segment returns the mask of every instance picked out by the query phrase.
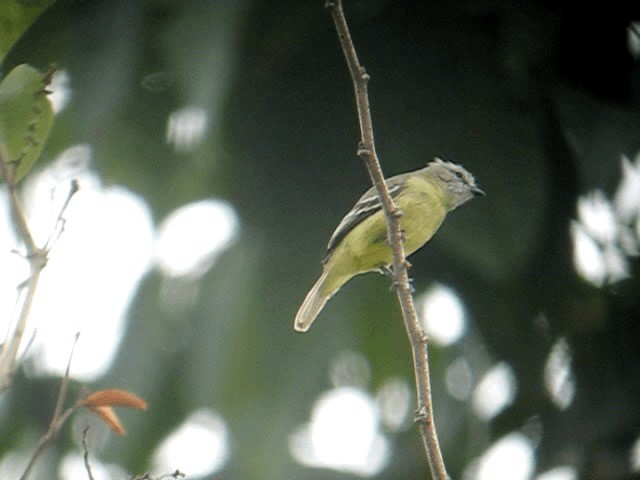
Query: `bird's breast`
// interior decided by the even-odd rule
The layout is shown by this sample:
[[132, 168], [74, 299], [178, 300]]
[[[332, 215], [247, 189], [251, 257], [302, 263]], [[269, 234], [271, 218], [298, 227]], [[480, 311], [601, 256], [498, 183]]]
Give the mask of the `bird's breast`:
[[423, 246], [436, 232], [444, 220], [446, 213], [446, 207], [437, 195], [435, 195], [427, 189], [412, 189], [410, 193], [398, 198], [397, 203], [403, 214], [400, 220], [405, 239], [404, 245], [406, 254], [410, 255]]

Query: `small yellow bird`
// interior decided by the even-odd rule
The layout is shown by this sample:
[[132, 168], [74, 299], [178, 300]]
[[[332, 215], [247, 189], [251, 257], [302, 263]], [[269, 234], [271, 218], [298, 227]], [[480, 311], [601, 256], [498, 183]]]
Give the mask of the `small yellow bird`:
[[[358, 201], [342, 220], [329, 240], [327, 251], [322, 261], [323, 273], [307, 295], [296, 315], [294, 325], [295, 331], [306, 332], [329, 299], [347, 282], [356, 275], [367, 272], [388, 269], [393, 261], [393, 254], [387, 243], [387, 224], [377, 192], [372, 186]], [[424, 168], [389, 178], [386, 182], [390, 194], [403, 213], [400, 221], [404, 236], [404, 248], [407, 256], [419, 249], [434, 235], [448, 213], [477, 195], [484, 195], [483, 190], [479, 189], [472, 174], [459, 165], [435, 159]]]

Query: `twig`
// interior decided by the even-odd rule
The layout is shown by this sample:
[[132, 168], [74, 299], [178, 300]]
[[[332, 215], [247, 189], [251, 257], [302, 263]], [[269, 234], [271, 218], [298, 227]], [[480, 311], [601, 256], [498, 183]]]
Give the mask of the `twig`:
[[400, 221], [402, 213], [389, 194], [375, 149], [367, 86], [369, 76], [358, 59], [344, 14], [341, 0], [327, 0], [324, 5], [331, 13], [353, 82], [357, 107], [361, 136], [361, 140], [358, 149], [358, 155], [365, 163], [372, 181], [380, 198], [388, 227], [388, 242], [393, 252], [393, 268], [397, 293], [407, 334], [411, 345], [415, 372], [418, 406], [415, 419], [417, 423], [422, 437], [433, 480], [445, 480], [449, 479], [440, 449], [433, 416], [427, 348], [428, 339], [421, 328], [413, 300], [407, 269], [409, 265], [405, 258]]
[[35, 291], [39, 280], [40, 274], [46, 263], [46, 253], [37, 247], [31, 234], [18, 196], [15, 179], [15, 173], [0, 153], [0, 170], [7, 186], [12, 213], [17, 232], [25, 246], [27, 259], [30, 267], [30, 277], [23, 285], [25, 289], [25, 295], [18, 316], [18, 320], [12, 335], [7, 340], [0, 354], [0, 392], [6, 390], [11, 383], [15, 370], [18, 351], [26, 326]]
[[70, 183], [69, 190], [61, 208], [54, 227], [43, 249], [49, 253], [55, 243], [62, 234], [66, 225], [66, 219], [64, 218], [64, 214], [72, 198], [80, 189], [78, 179], [72, 179]]
[[[25, 246], [26, 253], [25, 258], [29, 262], [30, 274], [27, 280], [17, 288], [24, 289], [24, 298], [17, 314], [16, 326], [0, 352], [0, 393], [8, 389], [14, 376], [17, 364], [18, 351], [24, 334], [37, 286], [39, 282], [41, 272], [46, 265], [52, 242], [48, 241], [44, 248], [39, 248], [36, 244], [31, 233], [18, 195], [15, 170], [0, 153], [0, 172], [6, 183], [10, 201], [12, 216], [19, 236]], [[62, 207], [57, 222], [63, 229], [64, 223], [63, 215], [72, 197], [78, 190], [77, 182], [73, 181], [67, 198]]]
[[31, 234], [17, 194], [17, 185], [15, 172], [15, 168], [9, 165], [6, 159], [0, 154], [0, 169], [3, 178], [6, 182], [11, 201], [12, 213], [17, 224], [18, 228], [18, 232], [25, 244], [28, 255], [35, 254], [38, 250]]
[[172, 473], [158, 476], [158, 477], [153, 476], [149, 473], [144, 474], [135, 476], [130, 478], [130, 480], [157, 480], [174, 479], [178, 479], [186, 477], [186, 474], [178, 470], [176, 470]]
[[65, 401], [70, 372], [70, 367], [73, 354], [79, 335], [77, 332], [69, 358], [68, 364], [63, 378], [61, 383], [57, 401], [53, 416], [48, 430], [40, 438], [25, 470], [19, 480], [27, 480], [35, 464], [50, 442], [55, 438], [70, 416], [83, 405], [79, 399], [70, 407], [62, 413], [62, 408]]
[[84, 453], [84, 462], [85, 466], [88, 476], [89, 480], [94, 480], [90, 463], [89, 458], [89, 453], [87, 443], [87, 435], [90, 427], [87, 424], [83, 430], [83, 435], [82, 442]]
[[71, 362], [75, 349], [78, 340], [81, 332], [77, 332], [75, 336], [73, 345], [70, 353], [68, 362], [63, 379], [62, 380], [60, 388], [56, 405], [54, 412], [53, 419], [57, 418], [62, 410], [63, 405], [66, 398], [67, 389], [70, 375], [70, 368]]

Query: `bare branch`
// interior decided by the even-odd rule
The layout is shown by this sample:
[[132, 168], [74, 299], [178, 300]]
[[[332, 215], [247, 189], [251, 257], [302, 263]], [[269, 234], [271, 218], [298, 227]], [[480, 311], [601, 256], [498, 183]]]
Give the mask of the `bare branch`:
[[25, 470], [19, 480], [27, 480], [33, 468], [46, 448], [56, 437], [71, 415], [77, 410], [82, 407], [82, 403], [80, 399], [62, 413], [62, 407], [65, 401], [70, 372], [70, 367], [74, 349], [80, 334], [76, 334], [75, 340], [70, 354], [68, 364], [60, 387], [55, 409], [49, 428], [40, 438]]
[[20, 237], [25, 243], [27, 255], [30, 256], [36, 253], [38, 249], [29, 230], [27, 222], [18, 197], [17, 190], [14, 167], [0, 154], [0, 170], [2, 177], [6, 183], [11, 203], [13, 217], [18, 229], [18, 233]]
[[6, 183], [10, 201], [12, 217], [18, 234], [25, 246], [26, 253], [24, 258], [28, 261], [30, 268], [30, 277], [17, 288], [24, 289], [24, 296], [17, 313], [17, 319], [14, 330], [9, 335], [0, 354], [0, 393], [9, 388], [17, 367], [18, 353], [26, 327], [31, 308], [41, 272], [46, 265], [50, 249], [53, 243], [54, 234], [57, 229], [61, 233], [64, 227], [64, 213], [72, 197], [78, 190], [77, 180], [72, 181], [70, 190], [57, 219], [56, 228], [44, 248], [37, 247], [31, 233], [18, 195], [14, 169], [0, 153], [0, 172]]
[[439, 444], [433, 416], [427, 348], [428, 340], [420, 325], [414, 303], [407, 269], [409, 265], [405, 257], [400, 220], [402, 213], [391, 197], [385, 183], [381, 167], [376, 153], [367, 87], [369, 76], [359, 62], [344, 14], [341, 0], [327, 0], [325, 6], [331, 13], [352, 79], [355, 93], [361, 136], [358, 153], [366, 165], [373, 184], [381, 200], [388, 227], [388, 242], [393, 252], [393, 269], [397, 294], [401, 308], [405, 326], [412, 350], [416, 383], [418, 406], [415, 419], [421, 433], [433, 480], [449, 480]]
[[48, 431], [42, 436], [40, 438], [25, 470], [19, 480], [27, 480], [33, 468], [44, 451], [51, 441], [55, 439], [57, 435], [68, 419], [80, 406], [79, 404], [75, 404], [64, 411], [65, 412], [52, 422]]
[[130, 478], [130, 480], [159, 480], [174, 479], [178, 479], [185, 478], [187, 475], [179, 470], [175, 470], [173, 473], [161, 475], [157, 477], [152, 475], [148, 473], [142, 475], [138, 475]]
[[80, 332], [77, 332], [75, 336], [71, 351], [69, 355], [69, 358], [65, 373], [60, 386], [58, 397], [56, 405], [54, 412], [53, 419], [58, 418], [64, 404], [66, 398], [66, 394], [70, 375], [71, 360], [72, 360], [76, 345], [80, 335]]
[[[56, 437], [71, 415], [82, 406], [82, 403], [78, 400], [61, 414], [61, 405], [63, 404], [66, 393], [67, 384], [69, 380], [69, 369], [67, 366], [67, 370], [61, 384], [55, 411], [48, 430], [41, 436], [31, 457], [28, 464], [19, 480], [27, 480], [34, 466], [46, 448]], [[71, 362], [71, 355], [69, 358], [69, 365]]]
[[64, 218], [64, 214], [72, 198], [80, 189], [78, 181], [76, 179], [72, 179], [70, 183], [69, 190], [61, 208], [54, 227], [43, 249], [47, 252], [50, 252], [55, 242], [63, 232], [66, 224], [66, 219]]
[[25, 288], [25, 294], [18, 314], [15, 328], [10, 336], [6, 341], [4, 347], [0, 353], [0, 393], [10, 386], [16, 367], [16, 361], [20, 344], [25, 331], [28, 318], [41, 271], [47, 263], [47, 253], [37, 247], [31, 234], [18, 196], [14, 169], [0, 153], [0, 170], [7, 186], [11, 208], [12, 217], [18, 234], [25, 245], [26, 257], [30, 267], [30, 275], [28, 280], [18, 288]]
[[90, 426], [86, 425], [83, 431], [82, 443], [84, 452], [84, 462], [87, 473], [89, 480], [94, 480], [89, 458], [89, 454], [87, 442], [87, 437]]

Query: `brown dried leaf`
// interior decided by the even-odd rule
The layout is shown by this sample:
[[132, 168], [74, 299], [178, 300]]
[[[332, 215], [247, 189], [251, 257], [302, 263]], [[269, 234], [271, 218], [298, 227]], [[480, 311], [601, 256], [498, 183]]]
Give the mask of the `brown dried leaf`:
[[126, 390], [120, 389], [107, 389], [97, 391], [89, 395], [83, 400], [82, 405], [89, 407], [98, 407], [107, 406], [111, 407], [118, 406], [146, 410], [147, 406], [148, 406], [146, 401], [140, 397]]
[[114, 410], [109, 406], [88, 406], [89, 410], [96, 414], [102, 420], [110, 427], [113, 432], [117, 434], [122, 436], [126, 434], [126, 431], [122, 425]]

